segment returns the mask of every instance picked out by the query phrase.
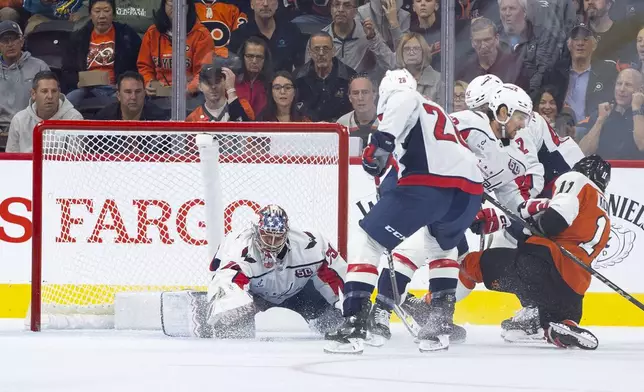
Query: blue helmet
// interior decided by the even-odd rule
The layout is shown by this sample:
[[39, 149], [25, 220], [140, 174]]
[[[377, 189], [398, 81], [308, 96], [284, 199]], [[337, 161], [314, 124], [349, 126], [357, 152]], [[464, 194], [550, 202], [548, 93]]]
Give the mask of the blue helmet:
[[262, 208], [258, 213], [259, 219], [256, 227], [255, 240], [261, 250], [275, 254], [279, 253], [283, 248], [286, 243], [289, 229], [289, 224], [288, 217], [284, 209], [279, 206], [274, 204], [270, 204]]

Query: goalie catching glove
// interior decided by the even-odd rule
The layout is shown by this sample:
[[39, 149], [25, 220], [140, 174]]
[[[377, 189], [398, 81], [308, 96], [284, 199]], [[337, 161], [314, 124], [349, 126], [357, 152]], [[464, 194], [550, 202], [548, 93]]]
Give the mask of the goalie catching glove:
[[367, 147], [363, 150], [362, 159], [362, 166], [367, 173], [375, 177], [379, 177], [383, 175], [389, 166], [395, 166], [395, 161], [392, 155], [395, 148], [395, 137], [389, 133], [381, 132], [376, 132], [369, 135], [368, 143]]
[[504, 213], [493, 208], [484, 208], [478, 212], [473, 223], [470, 227], [470, 229], [473, 233], [478, 235], [483, 234], [489, 234], [504, 229], [510, 225], [510, 222]]

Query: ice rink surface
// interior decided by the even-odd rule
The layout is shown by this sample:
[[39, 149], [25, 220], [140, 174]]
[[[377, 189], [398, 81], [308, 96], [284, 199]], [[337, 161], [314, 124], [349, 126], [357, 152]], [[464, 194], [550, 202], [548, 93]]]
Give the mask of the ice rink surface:
[[563, 350], [543, 344], [517, 346], [501, 341], [497, 327], [467, 326], [468, 338], [465, 344], [452, 346], [447, 352], [421, 354], [401, 324], [393, 324], [393, 339], [383, 348], [368, 348], [363, 355], [333, 355], [322, 353], [324, 342], [308, 331], [304, 322], [287, 311], [276, 309], [258, 316], [258, 339], [250, 341], [223, 341], [167, 338], [160, 332], [97, 331], [49, 331], [34, 333], [23, 330], [23, 320], [0, 320], [0, 392], [64, 391], [103, 392], [220, 391], [287, 392], [429, 391], [450, 392], [492, 391], [575, 392], [631, 392], [644, 391], [644, 328], [591, 328], [601, 341], [597, 351]]

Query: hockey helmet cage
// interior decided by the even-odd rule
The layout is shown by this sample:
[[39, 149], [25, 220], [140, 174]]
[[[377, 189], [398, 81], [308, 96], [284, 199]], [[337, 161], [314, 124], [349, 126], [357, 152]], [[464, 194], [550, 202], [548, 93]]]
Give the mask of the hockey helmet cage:
[[286, 243], [289, 229], [289, 222], [287, 214], [283, 208], [273, 203], [262, 208], [258, 213], [259, 219], [256, 225], [255, 239], [261, 250], [267, 252], [275, 254], [279, 253], [283, 248]]

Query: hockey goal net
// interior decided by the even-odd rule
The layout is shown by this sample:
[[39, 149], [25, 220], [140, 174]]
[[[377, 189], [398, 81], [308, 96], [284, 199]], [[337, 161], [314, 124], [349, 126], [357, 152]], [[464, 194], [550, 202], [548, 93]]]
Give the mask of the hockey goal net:
[[[221, 123], [52, 121], [38, 125], [34, 133], [32, 302], [28, 319], [32, 330], [80, 327], [74, 320], [112, 314], [115, 294], [126, 292], [152, 292], [188, 288], [205, 289], [208, 266], [222, 236], [253, 221], [260, 206], [275, 202], [286, 209], [293, 227], [318, 229], [336, 244], [341, 254], [346, 254], [348, 204], [348, 133], [337, 124]], [[101, 327], [113, 325], [109, 321]]]

